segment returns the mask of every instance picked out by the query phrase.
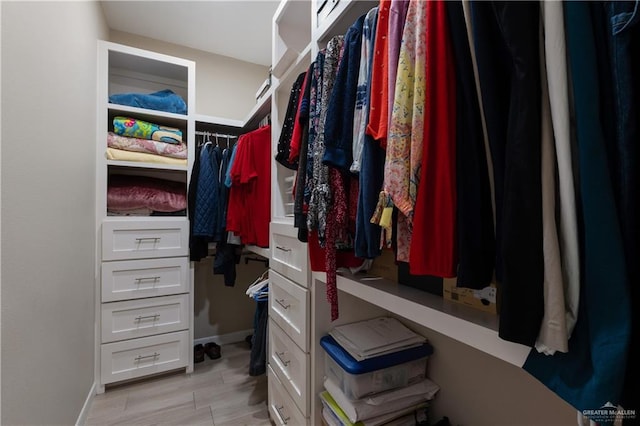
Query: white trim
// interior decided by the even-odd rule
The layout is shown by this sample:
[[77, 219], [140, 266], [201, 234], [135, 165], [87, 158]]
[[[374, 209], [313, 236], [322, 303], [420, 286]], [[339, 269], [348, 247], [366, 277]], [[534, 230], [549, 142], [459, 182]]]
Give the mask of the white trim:
[[[2, 418], [1, 389], [2, 389], [1, 382], [2, 384], [1, 375], [1, 352], [2, 354], [1, 345], [2, 340], [1, 337], [1, 322], [0, 324], [0, 419]], [[1, 112], [2, 109], [1, 104], [1, 83], [0, 86], [0, 165], [1, 163], [1, 143], [2, 145], [1, 120], [2, 115]], [[2, 18], [2, 3], [0, 0], [0, 23]], [[1, 234], [1, 198], [0, 196], [0, 236]], [[1, 71], [2, 67], [1, 54], [0, 56], [0, 83], [1, 81]], [[0, 266], [0, 294], [1, 294], [1, 268]], [[0, 194], [2, 193], [1, 188], [2, 188], [1, 181], [1, 176], [0, 179]], [[2, 257], [1, 254], [1, 243], [0, 246], [0, 265]], [[0, 314], [1, 312], [1, 296], [0, 298]], [[1, 31], [0, 33], [0, 46], [1, 44]]]
[[83, 426], [86, 422], [94, 397], [96, 394], [97, 382], [96, 384], [95, 380], [91, 387], [84, 404], [81, 410], [75, 423], [76, 426]]
[[205, 344], [210, 342], [214, 342], [220, 345], [241, 342], [249, 335], [253, 334], [253, 329], [248, 329], [235, 332], [219, 335], [204, 337], [205, 338], [194, 339], [194, 344]]

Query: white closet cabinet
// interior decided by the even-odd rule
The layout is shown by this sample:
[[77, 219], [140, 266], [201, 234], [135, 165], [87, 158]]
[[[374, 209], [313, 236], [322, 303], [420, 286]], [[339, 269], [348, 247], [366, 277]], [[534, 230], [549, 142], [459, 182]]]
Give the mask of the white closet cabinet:
[[[271, 259], [269, 310], [269, 410], [273, 421], [277, 424], [321, 424], [315, 405], [319, 402], [313, 380], [317, 366], [313, 356], [316, 343], [312, 339], [313, 322], [315, 317], [311, 273], [309, 265], [307, 244], [297, 240], [298, 231], [293, 225], [293, 201], [292, 191], [296, 173], [272, 160]], [[273, 35], [272, 58], [273, 69], [272, 128], [272, 159], [276, 155], [278, 142], [282, 129], [292, 86], [298, 75], [306, 71], [318, 52], [333, 34], [343, 33], [360, 14], [366, 13], [376, 2], [342, 0], [302, 1], [282, 0], [273, 18]], [[371, 310], [363, 309], [357, 314], [364, 318], [373, 314]]]
[[[96, 188], [96, 265], [96, 373], [99, 393], [103, 392], [107, 384], [176, 369], [193, 370], [193, 318], [192, 267], [189, 261], [189, 224], [187, 216], [114, 216], [107, 211], [107, 193], [111, 177], [118, 175], [126, 178], [138, 176], [161, 178], [179, 183], [186, 196], [194, 155], [195, 62], [103, 41], [98, 41], [98, 76]], [[107, 160], [107, 133], [113, 130], [113, 119], [117, 116], [129, 117], [180, 129], [188, 149], [186, 165], [170, 165], [142, 162]], [[108, 103], [109, 95], [125, 93], [148, 93], [169, 88], [185, 100], [188, 110], [184, 115]]]
[[[325, 353], [318, 342], [335, 325], [386, 315], [394, 316], [430, 339], [434, 345], [435, 353], [430, 362], [430, 375], [442, 388], [433, 406], [436, 415], [450, 415], [454, 422], [469, 424], [513, 424], [514, 420], [522, 420], [532, 424], [567, 424], [566, 420], [575, 421], [575, 411], [520, 369], [530, 348], [504, 341], [497, 336], [498, 317], [447, 301], [431, 294], [384, 280], [366, 281], [353, 277], [338, 276], [340, 319], [330, 322], [330, 307], [326, 298], [326, 274], [309, 271], [307, 244], [297, 241], [297, 230], [293, 226], [291, 188], [295, 173], [281, 166], [274, 160], [292, 86], [297, 76], [306, 70], [317, 54], [334, 35], [344, 34], [357, 18], [378, 5], [379, 1], [345, 0], [282, 0], [273, 18], [273, 25], [272, 174], [271, 265], [268, 375], [269, 387], [269, 409], [272, 420], [279, 425], [322, 424], [322, 405], [318, 396], [323, 389]], [[490, 380], [479, 387], [468, 381], [478, 377]], [[491, 394], [498, 394], [509, 403], [507, 408]], [[448, 359], [463, 360], [466, 364], [451, 364]], [[502, 406], [499, 413], [489, 407]], [[540, 411], [538, 402], [549, 409]]]
[[310, 378], [311, 364], [309, 350], [310, 293], [309, 289], [310, 273], [308, 262], [307, 245], [297, 240], [297, 230], [293, 226], [293, 198], [292, 191], [296, 173], [284, 167], [274, 160], [285, 117], [292, 86], [299, 74], [306, 71], [311, 61], [311, 16], [312, 4], [308, 1], [286, 1], [281, 2], [273, 17], [272, 80], [273, 91], [272, 102], [272, 199], [270, 232], [271, 268], [270, 272], [268, 366], [268, 402], [271, 419], [277, 425], [295, 424], [300, 425], [310, 424], [311, 404], [313, 396], [310, 392]]

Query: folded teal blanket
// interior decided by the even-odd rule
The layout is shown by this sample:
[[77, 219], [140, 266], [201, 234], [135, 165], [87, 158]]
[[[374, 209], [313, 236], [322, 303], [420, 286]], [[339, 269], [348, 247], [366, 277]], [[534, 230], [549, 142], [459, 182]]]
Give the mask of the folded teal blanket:
[[185, 101], [171, 90], [167, 89], [150, 94], [134, 93], [130, 93], [116, 94], [109, 96], [109, 102], [115, 104], [155, 110], [179, 114], [187, 114], [187, 107]]
[[182, 143], [182, 132], [180, 129], [162, 126], [155, 124], [132, 118], [118, 116], [113, 119], [114, 133], [124, 136], [176, 144]]

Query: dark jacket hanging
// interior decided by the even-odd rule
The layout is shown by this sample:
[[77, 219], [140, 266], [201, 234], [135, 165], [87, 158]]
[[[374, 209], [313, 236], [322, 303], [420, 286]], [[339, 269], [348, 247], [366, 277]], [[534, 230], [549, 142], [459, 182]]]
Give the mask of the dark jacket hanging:
[[539, 332], [543, 313], [543, 273], [541, 167], [541, 106], [539, 42], [539, 4], [535, 2], [472, 2], [472, 10], [475, 45], [482, 97], [494, 169], [496, 208], [496, 233], [497, 257], [496, 274], [501, 284], [501, 306], [499, 332], [501, 338], [533, 347]]

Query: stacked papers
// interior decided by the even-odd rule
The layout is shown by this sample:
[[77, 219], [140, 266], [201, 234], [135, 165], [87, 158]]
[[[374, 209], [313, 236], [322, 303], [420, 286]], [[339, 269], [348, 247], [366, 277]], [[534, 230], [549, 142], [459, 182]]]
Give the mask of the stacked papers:
[[322, 413], [324, 418], [330, 426], [378, 426], [382, 425], [389, 426], [414, 426], [419, 423], [422, 419], [426, 420], [427, 416], [428, 403], [423, 403], [383, 415], [352, 423], [328, 392], [324, 391], [320, 395], [323, 406]]
[[359, 361], [419, 346], [426, 342], [425, 338], [415, 333], [394, 318], [386, 317], [381, 317], [374, 319], [338, 326], [328, 333], [338, 342], [338, 344], [355, 359]]
[[[375, 426], [385, 422], [377, 423], [382, 419], [388, 421], [414, 410], [421, 405], [432, 399], [439, 390], [439, 386], [427, 379], [407, 387], [389, 391], [358, 400], [349, 400], [338, 386], [332, 380], [327, 378], [324, 382], [324, 387], [331, 398], [331, 401], [339, 407], [341, 413], [352, 423], [361, 422], [366, 426]], [[325, 395], [321, 394], [323, 401], [328, 400]], [[343, 421], [344, 424], [349, 424]]]

